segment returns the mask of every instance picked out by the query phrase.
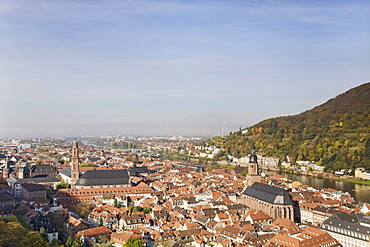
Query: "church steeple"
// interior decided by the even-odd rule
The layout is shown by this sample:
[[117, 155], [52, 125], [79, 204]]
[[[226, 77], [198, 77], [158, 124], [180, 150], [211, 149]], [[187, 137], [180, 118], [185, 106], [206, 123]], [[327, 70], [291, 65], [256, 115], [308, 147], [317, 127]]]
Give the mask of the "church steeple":
[[79, 179], [79, 149], [77, 141], [76, 140], [73, 144], [72, 150], [71, 167], [71, 188], [75, 188], [75, 185]]
[[251, 154], [249, 158], [250, 161], [249, 162], [247, 166], [248, 168], [248, 173], [246, 177], [246, 185], [247, 187], [252, 185], [253, 183], [257, 182], [261, 182], [261, 176], [259, 175], [258, 168], [258, 159], [255, 151], [255, 147], [256, 146], [252, 145], [251, 150]]
[[251, 154], [249, 160], [250, 160], [248, 166], [248, 174], [251, 175], [258, 175], [258, 161], [257, 156], [255, 152], [255, 147], [256, 146], [252, 145], [251, 150]]

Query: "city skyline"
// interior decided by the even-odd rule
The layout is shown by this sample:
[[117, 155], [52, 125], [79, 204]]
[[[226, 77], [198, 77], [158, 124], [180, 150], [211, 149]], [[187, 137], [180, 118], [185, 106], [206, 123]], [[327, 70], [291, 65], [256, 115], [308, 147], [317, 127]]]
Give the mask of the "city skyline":
[[365, 1], [339, 2], [335, 1], [179, 1], [10, 1], [1, 1], [0, 38], [0, 109], [2, 113], [0, 128], [0, 138], [11, 137], [54, 137], [111, 134], [132, 135], [174, 135], [195, 136], [220, 135], [253, 125], [267, 118], [297, 114], [313, 108], [346, 91], [369, 81], [370, 53], [369, 3]]

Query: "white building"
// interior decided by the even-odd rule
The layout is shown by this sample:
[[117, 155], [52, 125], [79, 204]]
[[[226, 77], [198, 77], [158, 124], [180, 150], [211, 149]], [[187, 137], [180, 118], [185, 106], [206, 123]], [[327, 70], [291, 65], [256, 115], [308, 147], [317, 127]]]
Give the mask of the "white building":
[[327, 231], [330, 235], [336, 239], [345, 247], [365, 247], [370, 246], [370, 216], [366, 216], [358, 214], [347, 214], [343, 212], [338, 213], [333, 215], [327, 219], [322, 223], [321, 228]]

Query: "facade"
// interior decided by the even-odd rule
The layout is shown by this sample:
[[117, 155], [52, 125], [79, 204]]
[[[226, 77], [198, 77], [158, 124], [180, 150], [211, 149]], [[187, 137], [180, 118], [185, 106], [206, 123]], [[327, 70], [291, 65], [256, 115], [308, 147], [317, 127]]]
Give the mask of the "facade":
[[29, 162], [25, 162], [25, 163], [22, 164], [22, 163], [17, 164], [16, 168], [16, 172], [19, 179], [29, 178], [31, 176], [31, 172], [30, 167], [28, 163]]
[[299, 206], [300, 213], [301, 219], [301, 223], [307, 224], [309, 225], [313, 225], [314, 219], [314, 208], [317, 208], [315, 207], [320, 206], [320, 203], [300, 203]]
[[364, 180], [370, 180], [370, 171], [368, 171], [363, 168], [357, 168], [355, 171], [355, 177], [358, 178], [362, 178]]
[[[144, 183], [140, 183], [140, 184], [134, 187], [120, 187], [98, 188], [94, 188], [72, 189], [60, 189], [54, 196], [54, 203], [58, 205], [62, 205], [64, 207], [68, 207], [83, 202], [92, 203], [96, 202], [102, 198], [104, 194], [113, 194], [114, 196], [119, 202], [126, 201], [128, 197], [147, 196], [155, 191], [150, 187]], [[127, 205], [127, 202], [123, 202], [124, 205]]]
[[[39, 165], [36, 165], [32, 167], [31, 168], [31, 176], [54, 176], [58, 174], [57, 168], [55, 166], [48, 164], [43, 164]], [[21, 177], [24, 178], [26, 177]]]
[[29, 199], [44, 198], [46, 197], [46, 189], [42, 185], [29, 183], [24, 183], [26, 184], [21, 184], [21, 198]]
[[366, 216], [354, 213], [352, 214], [347, 214], [343, 212], [338, 213], [333, 215], [327, 219], [322, 223], [321, 228], [327, 231], [330, 235], [336, 239], [345, 247], [365, 247], [370, 246], [370, 216]]
[[313, 225], [318, 227], [328, 218], [338, 212], [338, 210], [321, 206], [316, 206], [313, 210]]

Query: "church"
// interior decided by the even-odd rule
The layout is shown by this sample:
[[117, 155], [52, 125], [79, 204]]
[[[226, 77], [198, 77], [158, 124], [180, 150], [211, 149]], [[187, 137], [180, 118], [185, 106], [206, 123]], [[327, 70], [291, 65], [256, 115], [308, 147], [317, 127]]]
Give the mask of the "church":
[[122, 169], [100, 170], [93, 170], [87, 171], [81, 175], [79, 169], [79, 150], [78, 143], [75, 141], [73, 144], [72, 152], [71, 165], [71, 173], [70, 171], [71, 179], [71, 189], [94, 188], [101, 188], [122, 187], [126, 187], [131, 185], [131, 179], [127, 169]]
[[282, 188], [271, 186], [267, 184], [261, 183], [262, 179], [259, 173], [258, 168], [257, 156], [255, 153], [254, 147], [252, 147], [252, 153], [250, 156], [250, 160], [248, 164], [248, 173], [246, 177], [246, 187], [242, 194], [242, 199], [243, 203], [247, 205], [252, 209], [261, 210], [269, 215], [274, 218], [280, 217], [283, 218], [287, 218], [294, 221], [294, 203], [290, 195], [289, 191]]

